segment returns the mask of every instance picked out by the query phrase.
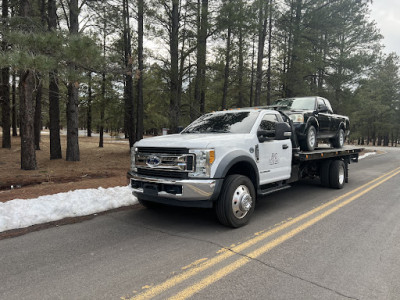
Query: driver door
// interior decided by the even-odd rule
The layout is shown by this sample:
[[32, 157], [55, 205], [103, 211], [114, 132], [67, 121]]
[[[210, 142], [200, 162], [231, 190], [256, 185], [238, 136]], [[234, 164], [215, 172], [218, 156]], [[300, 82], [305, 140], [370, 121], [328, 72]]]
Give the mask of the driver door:
[[259, 130], [262, 130], [270, 132], [269, 140], [258, 144], [259, 159], [258, 164], [260, 181], [260, 185], [266, 184], [283, 180], [289, 179], [291, 174], [291, 170], [292, 148], [290, 139], [276, 140], [274, 134], [276, 123], [280, 121], [280, 115], [273, 113], [267, 113], [263, 118], [259, 126]]

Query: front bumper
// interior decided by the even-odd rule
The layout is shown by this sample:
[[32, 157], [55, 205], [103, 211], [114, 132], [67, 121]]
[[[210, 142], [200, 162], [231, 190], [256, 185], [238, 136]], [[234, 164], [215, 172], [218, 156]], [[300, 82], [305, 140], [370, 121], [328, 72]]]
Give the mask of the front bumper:
[[133, 172], [128, 172], [127, 176], [128, 176], [133, 193], [137, 197], [151, 201], [169, 204], [175, 204], [180, 202], [185, 203], [192, 201], [196, 201], [215, 200], [219, 193], [220, 188], [222, 184], [222, 179], [177, 179], [153, 177], [144, 176]]

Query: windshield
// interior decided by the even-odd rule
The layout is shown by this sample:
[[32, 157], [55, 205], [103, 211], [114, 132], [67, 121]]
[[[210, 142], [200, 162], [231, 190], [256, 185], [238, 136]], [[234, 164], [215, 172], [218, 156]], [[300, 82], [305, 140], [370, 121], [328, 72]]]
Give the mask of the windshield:
[[315, 108], [315, 97], [305, 98], [307, 97], [303, 98], [293, 98], [283, 99], [277, 100], [274, 106], [280, 107], [284, 107], [291, 110], [314, 110]]
[[231, 112], [220, 112], [207, 114], [202, 116], [189, 125], [187, 128], [182, 131], [182, 133], [249, 133], [257, 118], [259, 114], [259, 111], [233, 111], [235, 112], [229, 111]]

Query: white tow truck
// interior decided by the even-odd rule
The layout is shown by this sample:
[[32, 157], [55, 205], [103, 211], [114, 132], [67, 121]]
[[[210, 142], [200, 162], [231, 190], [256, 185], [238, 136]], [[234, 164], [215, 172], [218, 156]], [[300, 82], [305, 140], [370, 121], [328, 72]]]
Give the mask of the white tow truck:
[[143, 139], [135, 144], [131, 150], [131, 168], [128, 174], [133, 193], [144, 206], [149, 207], [159, 204], [163, 204], [179, 206], [215, 208], [218, 219], [222, 224], [233, 227], [239, 227], [248, 223], [254, 211], [257, 199], [261, 196], [290, 187], [291, 183], [307, 177], [319, 177], [322, 185], [340, 190], [348, 180], [348, 165], [352, 162], [357, 162], [362, 148], [346, 147], [339, 149], [333, 149], [328, 146], [307, 152], [299, 150], [292, 121], [281, 111], [259, 108], [246, 108], [209, 113], [202, 116], [191, 124], [180, 133]]

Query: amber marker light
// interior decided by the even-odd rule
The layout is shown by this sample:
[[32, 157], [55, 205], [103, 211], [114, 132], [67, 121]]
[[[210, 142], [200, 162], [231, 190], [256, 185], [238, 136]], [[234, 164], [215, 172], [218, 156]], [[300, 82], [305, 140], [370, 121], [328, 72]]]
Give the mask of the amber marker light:
[[209, 152], [209, 163], [212, 164], [215, 160], [215, 151], [213, 150]]

